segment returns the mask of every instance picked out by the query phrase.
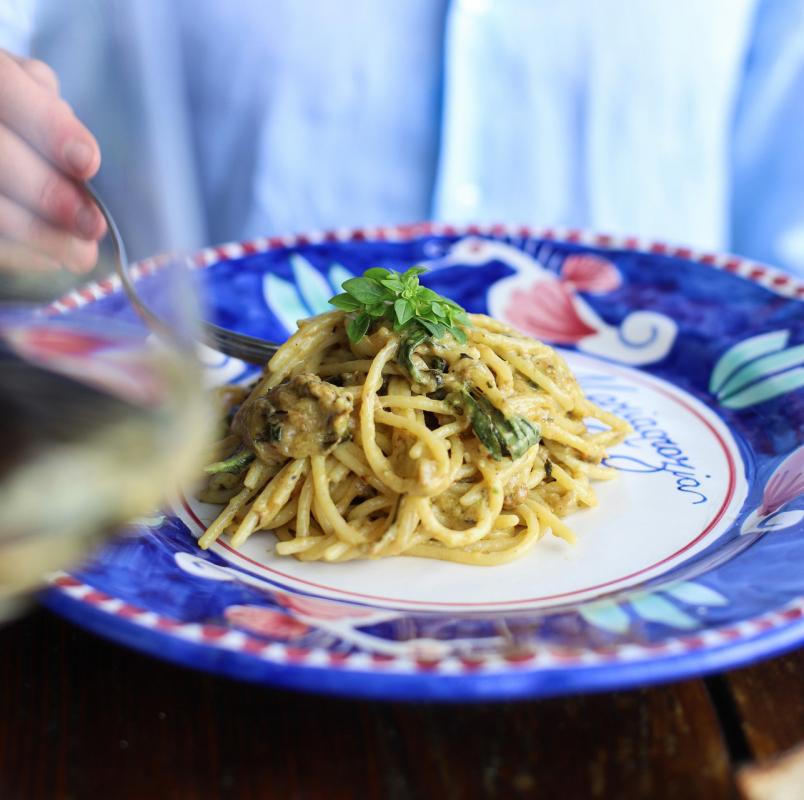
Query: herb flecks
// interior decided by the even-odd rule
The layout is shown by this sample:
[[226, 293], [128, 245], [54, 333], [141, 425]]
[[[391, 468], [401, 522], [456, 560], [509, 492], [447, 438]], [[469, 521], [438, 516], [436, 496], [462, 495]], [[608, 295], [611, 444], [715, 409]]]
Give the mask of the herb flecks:
[[347, 323], [347, 334], [351, 342], [357, 342], [367, 333], [373, 322], [381, 320], [391, 323], [395, 331], [404, 331], [410, 335], [415, 331], [421, 331], [427, 336], [440, 339], [449, 333], [459, 344], [465, 343], [467, 338], [463, 327], [470, 324], [464, 309], [454, 302], [421, 285], [418, 276], [427, 271], [424, 267], [413, 267], [402, 273], [382, 268], [369, 268], [362, 277], [349, 279], [342, 284], [344, 292], [332, 298], [330, 304], [353, 315]]

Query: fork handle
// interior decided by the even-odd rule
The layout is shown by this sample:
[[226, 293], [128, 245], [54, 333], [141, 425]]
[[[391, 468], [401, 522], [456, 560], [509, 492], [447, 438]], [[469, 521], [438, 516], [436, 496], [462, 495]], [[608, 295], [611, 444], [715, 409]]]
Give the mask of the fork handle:
[[[92, 186], [87, 182], [84, 187], [95, 203], [106, 221], [112, 242], [115, 260], [115, 271], [128, 298], [136, 312], [149, 328], [161, 338], [173, 344], [181, 343], [176, 332], [148, 308], [139, 296], [128, 270], [129, 264], [123, 240], [112, 214]], [[202, 321], [202, 338], [205, 344], [231, 357], [263, 366], [278, 349], [278, 345], [273, 343], [223, 328], [212, 323]]]

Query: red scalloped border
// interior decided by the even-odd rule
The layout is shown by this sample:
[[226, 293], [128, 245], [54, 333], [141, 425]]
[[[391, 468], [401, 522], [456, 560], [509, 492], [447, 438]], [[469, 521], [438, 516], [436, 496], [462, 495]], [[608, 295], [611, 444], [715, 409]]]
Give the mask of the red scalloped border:
[[652, 659], [657, 656], [671, 656], [724, 646], [755, 637], [804, 618], [804, 598], [800, 598], [782, 609], [729, 626], [700, 632], [650, 644], [628, 644], [590, 648], [565, 648], [549, 645], [513, 650], [508, 653], [473, 657], [418, 658], [366, 653], [344, 653], [262, 640], [237, 630], [221, 625], [183, 622], [142, 608], [100, 591], [71, 575], [61, 572], [51, 575], [50, 584], [71, 598], [111, 615], [151, 630], [168, 633], [185, 641], [249, 655], [280, 664], [298, 664], [313, 668], [339, 669], [358, 672], [373, 671], [404, 673], [436, 673], [447, 676], [527, 670], [590, 667], [615, 663], [630, 663]]
[[[783, 297], [804, 301], [804, 283], [776, 268], [728, 254], [716, 254], [661, 242], [640, 240], [636, 237], [591, 233], [577, 229], [533, 228], [526, 226], [496, 224], [480, 225], [476, 224], [460, 225], [430, 222], [403, 225], [318, 231], [275, 237], [265, 237], [238, 243], [229, 243], [200, 250], [191, 258], [197, 267], [204, 268], [222, 260], [229, 260], [272, 250], [328, 242], [367, 241], [408, 241], [425, 236], [463, 236], [472, 235], [537, 239], [585, 245], [603, 249], [642, 252], [680, 258], [725, 271], [755, 283]], [[119, 291], [122, 285], [116, 275], [71, 291], [48, 306], [51, 313], [65, 313]], [[145, 259], [131, 266], [130, 273], [135, 280], [155, 272], [171, 260], [170, 254]]]

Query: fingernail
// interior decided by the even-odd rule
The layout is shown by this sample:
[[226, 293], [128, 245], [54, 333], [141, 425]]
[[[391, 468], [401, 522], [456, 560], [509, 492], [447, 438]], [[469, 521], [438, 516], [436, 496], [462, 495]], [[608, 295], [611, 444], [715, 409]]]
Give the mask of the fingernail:
[[78, 233], [87, 238], [94, 238], [99, 230], [99, 223], [98, 219], [99, 213], [93, 206], [83, 205], [79, 209], [76, 215], [75, 222], [75, 226]]
[[94, 157], [94, 150], [89, 144], [82, 140], [78, 139], [72, 139], [66, 144], [64, 150], [64, 156], [67, 163], [72, 170], [78, 173], [84, 173], [91, 167]]

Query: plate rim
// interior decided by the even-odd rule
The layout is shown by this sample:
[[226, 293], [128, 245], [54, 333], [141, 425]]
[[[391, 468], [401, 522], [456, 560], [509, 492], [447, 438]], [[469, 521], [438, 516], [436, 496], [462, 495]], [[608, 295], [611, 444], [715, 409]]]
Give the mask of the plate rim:
[[[53, 574], [50, 587], [40, 597], [40, 602], [54, 612], [103, 637], [176, 664], [230, 677], [284, 688], [369, 699], [462, 701], [555, 696], [570, 693], [620, 690], [684, 679], [742, 666], [797, 648], [804, 639], [804, 596], [784, 607], [730, 626], [674, 639], [670, 642], [651, 646], [623, 645], [619, 648], [645, 650], [645, 658], [622, 660], [603, 658], [593, 664], [582, 654], [577, 657], [554, 655], [551, 665], [545, 665], [544, 652], [560, 648], [546, 648], [508, 657], [492, 656], [497, 668], [485, 668], [484, 659], [439, 659], [375, 658], [366, 653], [334, 654], [320, 648], [299, 648], [280, 642], [267, 642], [221, 626], [179, 622], [120, 600], [65, 572]], [[393, 670], [395, 662], [404, 663], [405, 669]], [[720, 634], [720, 643], [705, 641]], [[242, 647], [235, 646], [234, 637], [242, 641]]]
[[[328, 651], [295, 647], [281, 642], [266, 642], [225, 627], [176, 622], [96, 590], [68, 572], [55, 573], [40, 599], [46, 607], [96, 634], [172, 662], [232, 677], [299, 690], [366, 698], [453, 700], [474, 700], [546, 696], [578, 692], [612, 690], [675, 680], [739, 666], [795, 648], [804, 642], [804, 593], [782, 607], [732, 625], [700, 631], [651, 646], [628, 644], [618, 648], [647, 651], [642, 658], [622, 659], [605, 654], [594, 660], [586, 649], [576, 657], [554, 651], [551, 662], [544, 662], [545, 651], [561, 649], [553, 646], [513, 657], [495, 656], [498, 668], [487, 668], [484, 659], [418, 660], [398, 657], [375, 659], [363, 653], [334, 658]], [[636, 237], [594, 233], [575, 228], [536, 228], [526, 225], [419, 222], [399, 225], [350, 228], [266, 237], [203, 248], [192, 255], [192, 263], [199, 269], [265, 252], [323, 243], [404, 242], [436, 236], [479, 236], [531, 238], [590, 247], [677, 258], [727, 273], [756, 284], [792, 302], [804, 302], [804, 282], [783, 271], [754, 260]], [[119, 279], [115, 275], [78, 287], [45, 307], [49, 315], [63, 315], [122, 290]], [[135, 281], [156, 272], [176, 257], [173, 253], [146, 258], [129, 267]], [[224, 639], [235, 635], [243, 637], [242, 650]], [[391, 669], [394, 661], [407, 662], [404, 669]], [[177, 628], [186, 628], [187, 639], [177, 635]]]

